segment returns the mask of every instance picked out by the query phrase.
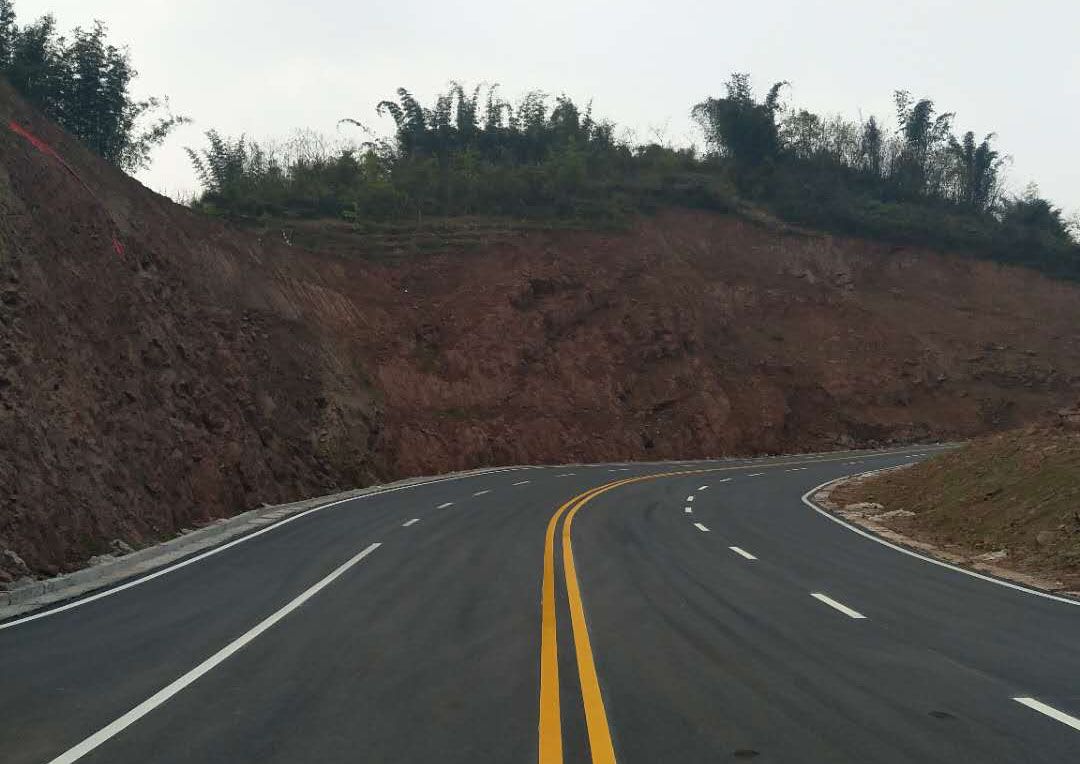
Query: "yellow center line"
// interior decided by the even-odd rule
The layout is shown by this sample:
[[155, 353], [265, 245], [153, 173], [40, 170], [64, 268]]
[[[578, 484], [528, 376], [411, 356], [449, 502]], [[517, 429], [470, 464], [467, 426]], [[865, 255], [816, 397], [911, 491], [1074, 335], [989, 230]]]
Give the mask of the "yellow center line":
[[[558, 522], [570, 507], [573, 514], [596, 495], [626, 484], [664, 476], [651, 475], [613, 481], [593, 488], [574, 497], [558, 508], [549, 521], [546, 532], [542, 589], [541, 662], [538, 753], [540, 764], [562, 764], [563, 758], [558, 666], [554, 560], [554, 543]], [[588, 680], [591, 684], [590, 699], [586, 706], [586, 715], [591, 747], [595, 751], [603, 738], [597, 736], [597, 742], [593, 743], [594, 734], [605, 736], [611, 749], [610, 737], [584, 618], [584, 611], [580, 601], [580, 589], [573, 566], [572, 549], [567, 556], [569, 538], [564, 525], [564, 567], [571, 604], [571, 615], [576, 651], [583, 688]], [[587, 675], [582, 673], [582, 660], [587, 662], [590, 668]], [[613, 750], [608, 761], [614, 762]], [[689, 473], [664, 473], [669, 474], [693, 474]]]
[[843, 461], [842, 458], [788, 461], [765, 465], [742, 465], [660, 473], [623, 479], [594, 487], [574, 497], [559, 507], [550, 519], [546, 530], [542, 589], [541, 662], [539, 724], [539, 764], [562, 764], [563, 756], [558, 664], [554, 561], [554, 542], [559, 521], [566, 515], [562, 536], [564, 572], [579, 675], [592, 760], [593, 764], [615, 764], [616, 760], [595, 664], [574, 561], [571, 539], [572, 522], [578, 512], [595, 497], [624, 485], [667, 477], [687, 476], [704, 473], [743, 470], [754, 468], [769, 469], [801, 464], [821, 464]]
[[575, 651], [592, 760], [593, 764], [616, 764], [616, 760], [584, 611], [572, 548], [571, 535], [573, 521], [577, 514], [590, 500], [603, 493], [628, 484], [666, 477], [691, 475], [710, 470], [689, 471], [664, 473], [633, 478], [604, 486], [581, 498], [569, 512], [563, 525], [562, 539], [564, 570], [575, 647]]
[[559, 508], [550, 519], [546, 533], [542, 593], [541, 673], [540, 690], [539, 739], [539, 764], [562, 764], [563, 760], [557, 648], [557, 627], [555, 602], [554, 541], [557, 524], [564, 513], [575, 502], [588, 497], [604, 486], [600, 486], [573, 497]]

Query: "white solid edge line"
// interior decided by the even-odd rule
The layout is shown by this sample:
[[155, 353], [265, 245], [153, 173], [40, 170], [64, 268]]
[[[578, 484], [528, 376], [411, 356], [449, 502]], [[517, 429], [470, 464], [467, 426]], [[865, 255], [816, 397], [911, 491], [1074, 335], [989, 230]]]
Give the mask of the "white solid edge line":
[[442, 504], [437, 506], [437, 509], [445, 509], [451, 506], [453, 506], [454, 502], [446, 502]]
[[372, 497], [413, 488], [507, 471], [515, 471], [520, 468], [498, 468], [470, 475], [450, 476], [381, 490], [370, 493], [343, 499], [317, 506], [290, 516], [270, 525], [209, 549], [199, 554], [124, 583], [72, 601], [56, 607], [50, 608], [0, 624], [0, 631], [93, 602], [129, 589], [211, 557], [235, 546], [258, 537], [311, 514], [349, 502], [362, 500]]
[[52, 760], [49, 764], [71, 764], [92, 751], [167, 701], [261, 635], [379, 547], [378, 541], [369, 546], [270, 616], [189, 671], [91, 736]]
[[416, 523], [420, 522], [420, 518], [414, 518], [402, 524], [402, 527], [410, 527]]
[[1060, 711], [1033, 698], [1027, 697], [1014, 697], [1013, 700], [1045, 715], [1074, 729], [1080, 732], [1080, 719]]
[[700, 531], [705, 532], [709, 532], [709, 529], [701, 523], [699, 522], [695, 523], [695, 525]]
[[866, 616], [851, 608], [821, 593], [813, 592], [810, 594], [814, 598], [854, 619], [865, 619]]
[[750, 553], [736, 546], [730, 546], [729, 549], [735, 553], [743, 557], [748, 560], [756, 560], [756, 557]]
[[[1069, 599], [982, 574], [911, 550], [870, 533], [834, 515], [815, 504], [809, 497], [831, 484], [856, 475], [848, 475], [825, 482], [808, 491], [801, 497], [802, 502], [819, 514], [857, 534], [904, 554], [941, 567], [984, 581], [1039, 597], [1075, 606], [1080, 606], [1080, 600]], [[857, 475], [866, 475], [880, 470], [870, 470]]]

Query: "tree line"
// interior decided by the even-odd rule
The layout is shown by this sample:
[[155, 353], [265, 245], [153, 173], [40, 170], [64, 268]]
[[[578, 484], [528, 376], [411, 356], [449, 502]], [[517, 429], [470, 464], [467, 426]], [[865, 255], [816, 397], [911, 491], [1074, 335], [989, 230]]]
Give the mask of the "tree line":
[[1055, 268], [1077, 270], [1076, 243], [1062, 212], [1030, 186], [1020, 197], [1007, 194], [1002, 184], [1002, 171], [1007, 159], [995, 148], [993, 132], [979, 138], [973, 130], [958, 136], [953, 132], [954, 112], [939, 112], [933, 100], [895, 91], [895, 128], [884, 127], [874, 116], [859, 124], [840, 117], [824, 118], [805, 109], [783, 109], [779, 98], [788, 82], [775, 83], [761, 102], [755, 99], [747, 74], [735, 74], [726, 82], [724, 96], [705, 99], [691, 110], [715, 155], [727, 160], [741, 192], [771, 204], [786, 218], [843, 230], [948, 246], [972, 246], [992, 251], [998, 258], [1026, 262], [1044, 261]]
[[[242, 220], [269, 217], [339, 217], [362, 223], [454, 216], [488, 216], [575, 221], [582, 224], [619, 224], [666, 205], [727, 210], [761, 209], [787, 221], [841, 233], [963, 251], [1002, 261], [1027, 264], [1061, 276], [1080, 277], [1079, 230], [1033, 186], [1018, 196], [1007, 193], [1002, 175], [1006, 162], [993, 133], [954, 132], [955, 114], [939, 110], [933, 100], [896, 90], [894, 119], [853, 121], [783, 104], [787, 82], [776, 82], [759, 101], [748, 74], [733, 73], [719, 93], [698, 103], [689, 110], [705, 136], [705, 149], [636, 142], [620, 135], [614, 122], [594, 117], [591, 105], [534, 91], [510, 102], [495, 85], [468, 88], [456, 82], [426, 106], [404, 87], [375, 106], [376, 115], [393, 121], [392, 138], [377, 138], [360, 119], [343, 118], [339, 126], [353, 137], [331, 139], [303, 130], [284, 143], [265, 143], [206, 131], [206, 146], [187, 150], [202, 188], [191, 204], [205, 212]], [[171, 115], [160, 98], [136, 99], [129, 89], [137, 75], [127, 50], [112, 44], [102, 23], [61, 36], [51, 15], [19, 27], [12, 0], [0, 0], [0, 71], [23, 96], [109, 162], [129, 171], [148, 165], [151, 150], [188, 118]]]
[[1027, 264], [1061, 275], [1080, 276], [1080, 251], [1060, 210], [1031, 187], [1019, 197], [1005, 192], [1002, 174], [1007, 159], [996, 147], [994, 134], [954, 133], [955, 113], [939, 112], [934, 101], [896, 90], [893, 126], [872, 117], [860, 123], [782, 104], [788, 82], [777, 83], [758, 101], [747, 74], [736, 73], [725, 83], [722, 95], [707, 98], [690, 109], [705, 136], [706, 151], [620, 139], [616, 126], [566, 97], [529, 92], [513, 103], [501, 97], [497, 86], [467, 88], [455, 82], [427, 107], [405, 89], [376, 105], [376, 115], [393, 120], [393, 138], [377, 139], [359, 119], [345, 118], [340, 124], [359, 129], [359, 140], [327, 142], [302, 141], [273, 146], [207, 132], [208, 147], [188, 150], [203, 188], [194, 205], [208, 212], [238, 217], [339, 216], [360, 222], [417, 219], [426, 216], [484, 215], [573, 219], [588, 223], [620, 221], [667, 204], [721, 210], [760, 207], [787, 221], [839, 232], [913, 244], [964, 250], [1003, 261]]
[[107, 161], [129, 172], [148, 166], [152, 149], [161, 144], [175, 127], [188, 121], [185, 117], [169, 114], [165, 103], [159, 98], [135, 99], [130, 92], [130, 86], [137, 73], [132, 65], [128, 51], [108, 43], [106, 26], [97, 21], [92, 29], [75, 28], [66, 36], [59, 34], [54, 16], [46, 15], [25, 26], [19, 27], [12, 0], [0, 0], [0, 71], [27, 100]]
[[[396, 99], [379, 102], [376, 113], [394, 121], [393, 139], [374, 139], [366, 126], [357, 119], [343, 119], [340, 124], [358, 135], [354, 140], [316, 141], [310, 133], [302, 133], [284, 144], [263, 144], [243, 138], [229, 138], [208, 130], [206, 147], [188, 152], [204, 191], [195, 206], [229, 215], [328, 215], [380, 221], [454, 215], [501, 215], [535, 217], [617, 218], [640, 205], [628, 199], [639, 176], [659, 174], [661, 164], [616, 138], [614, 124], [594, 117], [589, 106], [581, 107], [568, 97], [529, 92], [514, 104], [500, 97], [497, 86], [467, 90], [456, 82], [429, 107], [422, 106], [407, 89], [398, 89]], [[692, 154], [670, 151], [664, 161], [693, 168]]]

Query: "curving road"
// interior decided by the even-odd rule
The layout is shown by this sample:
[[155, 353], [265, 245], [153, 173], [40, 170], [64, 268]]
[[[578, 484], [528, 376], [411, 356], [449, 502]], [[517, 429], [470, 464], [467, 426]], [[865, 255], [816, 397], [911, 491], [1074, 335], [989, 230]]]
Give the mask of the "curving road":
[[524, 468], [438, 481], [364, 497], [318, 511], [175, 571], [80, 605], [0, 624], [0, 759], [4, 764], [194, 762], [718, 762], [1080, 762], [1080, 606], [985, 580], [906, 554], [832, 521], [802, 499], [817, 486], [836, 477], [923, 458], [937, 449], [927, 448], [710, 462]]

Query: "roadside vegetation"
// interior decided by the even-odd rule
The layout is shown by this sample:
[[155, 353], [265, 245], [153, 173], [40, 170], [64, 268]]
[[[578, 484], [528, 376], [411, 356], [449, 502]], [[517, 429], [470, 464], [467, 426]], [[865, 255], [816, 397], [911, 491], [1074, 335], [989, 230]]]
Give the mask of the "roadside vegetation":
[[106, 26], [99, 22], [91, 29], [74, 28], [66, 37], [59, 33], [55, 19], [49, 14], [25, 26], [18, 26], [13, 0], [0, 0], [0, 71], [22, 96], [107, 161], [129, 172], [148, 166], [152, 149], [161, 144], [175, 127], [190, 120], [169, 113], [166, 102], [156, 98], [138, 100], [131, 95], [129, 87], [137, 75], [127, 50], [108, 43]]
[[[375, 106], [376, 117], [392, 121], [392, 138], [378, 138], [361, 120], [345, 116], [339, 126], [347, 140], [301, 130], [285, 143], [264, 143], [207, 130], [205, 146], [187, 149], [202, 188], [190, 203], [200, 211], [250, 223], [276, 219], [339, 219], [364, 230], [384, 231], [450, 218], [503, 219], [546, 225], [616, 226], [664, 206], [678, 206], [767, 216], [812, 228], [893, 242], [964, 252], [1002, 262], [1029, 265], [1055, 276], [1080, 278], [1080, 230], [1032, 185], [1018, 196], [1005, 191], [1002, 172], [1007, 163], [991, 132], [955, 132], [955, 115], [905, 91], [895, 91], [895, 115], [855, 122], [783, 103], [788, 83], [776, 83], [758, 100], [747, 74], [736, 73], [714, 94], [689, 108], [704, 137], [704, 149], [635, 141], [570, 97], [531, 92], [511, 102], [494, 86], [466, 87], [456, 82], [427, 106], [405, 88]], [[170, 114], [164, 100], [134, 98], [129, 89], [136, 76], [128, 51], [109, 43], [104, 25], [60, 35], [51, 15], [19, 27], [12, 0], [0, 0], [0, 70], [28, 100], [108, 161], [130, 172], [147, 165], [151, 151], [187, 118]]]
[[932, 100], [896, 91], [893, 127], [872, 117], [861, 123], [822, 115], [781, 102], [787, 83], [776, 83], [759, 102], [746, 74], [733, 74], [719, 97], [708, 97], [690, 110], [705, 136], [705, 150], [622, 140], [615, 125], [567, 97], [531, 92], [513, 103], [501, 97], [497, 86], [468, 88], [456, 83], [427, 107], [405, 89], [376, 106], [376, 115], [393, 120], [393, 139], [376, 139], [358, 119], [341, 120], [364, 137], [354, 141], [330, 141], [304, 131], [285, 144], [271, 145], [207, 132], [207, 147], [188, 151], [204, 188], [193, 204], [206, 212], [237, 218], [343, 218], [361, 225], [461, 216], [494, 216], [613, 225], [665, 205], [728, 211], [762, 211], [786, 221], [833, 232], [970, 253], [1003, 262], [1028, 265], [1058, 276], [1080, 278], [1080, 249], [1063, 214], [1033, 186], [1017, 197], [1004, 192], [1002, 172], [1007, 160], [996, 147], [993, 134], [954, 133], [954, 113], [940, 113]]

